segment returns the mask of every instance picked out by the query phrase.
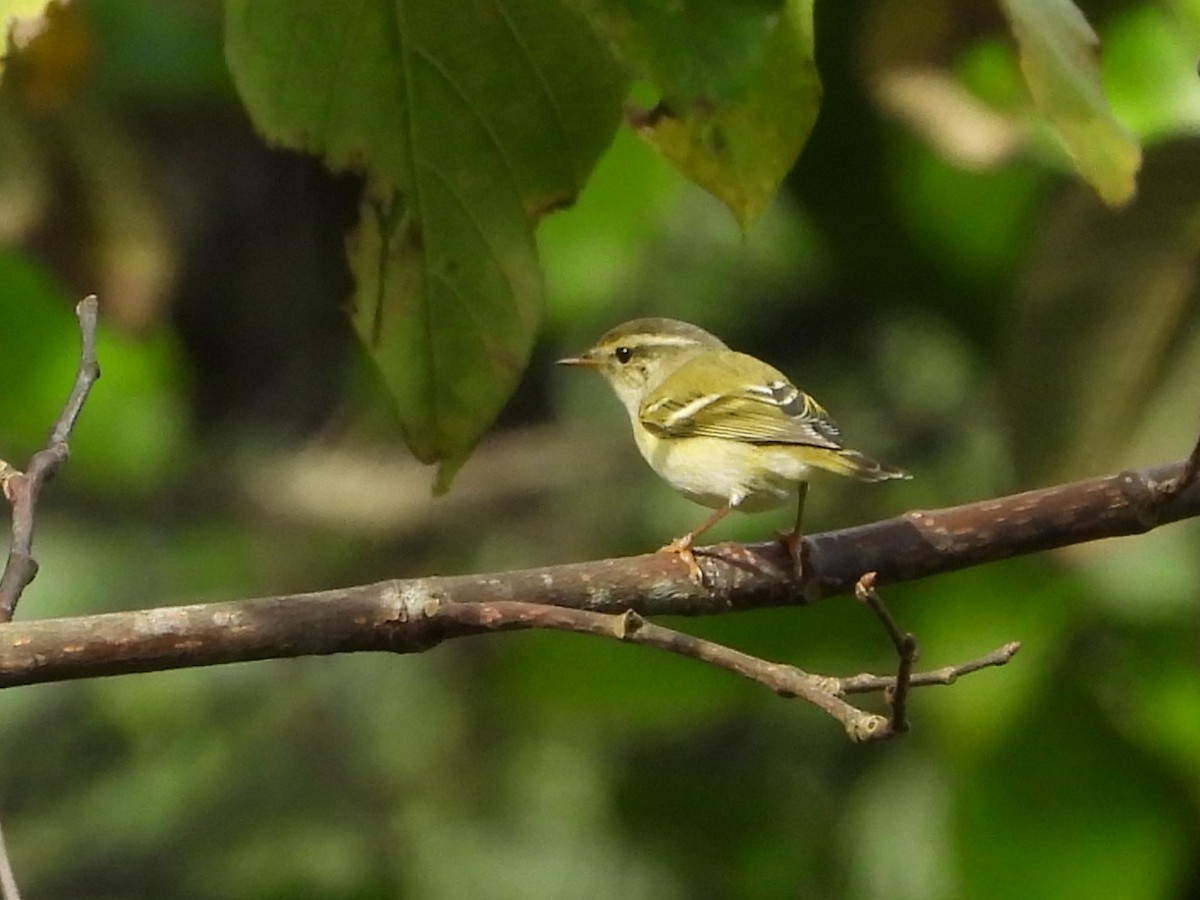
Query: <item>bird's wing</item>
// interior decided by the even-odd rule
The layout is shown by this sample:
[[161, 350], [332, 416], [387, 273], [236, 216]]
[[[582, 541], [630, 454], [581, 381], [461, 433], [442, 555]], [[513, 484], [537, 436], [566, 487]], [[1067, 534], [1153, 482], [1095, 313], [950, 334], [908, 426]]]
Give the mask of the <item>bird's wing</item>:
[[839, 450], [843, 449], [840, 432], [823, 408], [810, 396], [795, 386], [779, 371], [753, 357], [732, 351], [718, 351], [693, 359], [670, 376], [645, 399], [638, 413], [642, 423], [657, 435], [671, 437], [709, 436], [753, 443], [787, 443]]

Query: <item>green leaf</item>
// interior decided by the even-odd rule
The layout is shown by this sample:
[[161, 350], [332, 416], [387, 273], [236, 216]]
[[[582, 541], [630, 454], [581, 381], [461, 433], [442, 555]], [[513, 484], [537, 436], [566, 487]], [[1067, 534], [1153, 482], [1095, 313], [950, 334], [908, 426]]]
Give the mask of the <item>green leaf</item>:
[[670, 4], [652, 0], [571, 0], [601, 37], [611, 44], [619, 58], [638, 75], [654, 85], [667, 105], [680, 109], [698, 103], [720, 103], [746, 89], [772, 33], [785, 0], [679, 0]]
[[367, 0], [336, 4], [315, 0], [228, 0], [227, 55], [238, 89], [258, 126], [272, 141], [320, 154], [332, 168], [363, 172], [367, 183], [359, 227], [349, 242], [350, 260], [358, 279], [351, 315], [397, 402], [407, 441], [420, 460], [445, 463], [438, 482], [443, 487], [506, 401], [527, 360], [544, 301], [533, 230], [542, 215], [571, 204], [617, 128], [628, 81], [579, 15], [555, 3], [459, 3], [450, 8], [433, 0]]
[[667, 95], [658, 108], [635, 122], [640, 134], [681, 170], [728, 205], [744, 230], [753, 224], [765, 210], [808, 139], [820, 105], [821, 89], [814, 58], [811, 0], [788, 0], [786, 7], [770, 18], [772, 26], [756, 64], [750, 69], [742, 89], [732, 96], [696, 102], [675, 109]]
[[1126, 203], [1134, 194], [1141, 155], [1137, 140], [1116, 120], [1104, 96], [1095, 53], [1098, 39], [1081, 12], [1070, 0], [1000, 0], [1019, 44], [1020, 65], [1034, 102], [1058, 134], [1080, 174], [1110, 207]]

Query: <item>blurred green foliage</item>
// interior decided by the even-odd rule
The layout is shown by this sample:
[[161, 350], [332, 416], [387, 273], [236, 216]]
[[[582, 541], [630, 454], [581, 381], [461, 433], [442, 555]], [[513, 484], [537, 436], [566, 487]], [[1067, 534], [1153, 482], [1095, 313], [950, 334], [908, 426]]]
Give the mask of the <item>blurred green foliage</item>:
[[[620, 320], [647, 313], [685, 317], [776, 363], [827, 406], [857, 445], [916, 474], [903, 485], [813, 484], [808, 522], [821, 529], [1184, 456], [1200, 430], [1196, 215], [1200, 212], [1200, 102], [1193, 63], [1200, 45], [1196, 4], [1118, 0], [1086, 9], [1103, 40], [1106, 91], [1125, 126], [1149, 143], [1137, 200], [1120, 212], [1101, 207], [1035, 127], [1002, 19], [965, 2], [816, 4], [817, 59], [826, 97], [811, 139], [780, 197], [746, 236], [723, 208], [623, 131], [574, 207], [538, 230], [549, 303], [540, 343], [514, 398], [446, 498], [429, 497], [429, 474], [404, 451], [382, 387], [353, 340], [343, 237], [356, 221], [360, 184], [258, 141], [221, 66], [221, 8], [206, 1], [77, 0], [63, 10], [61, 45], [7, 71], [1, 97], [0, 152], [0, 456], [20, 466], [43, 439], [71, 383], [77, 339], [70, 306], [93, 289], [104, 301], [103, 370], [63, 470], [45, 492], [35, 550], [43, 568], [17, 615], [40, 617], [312, 589], [395, 576], [480, 571], [644, 551], [691, 527], [704, 512], [669, 492], [636, 456], [623, 414], [602, 384], [550, 366]], [[913, 733], [886, 746], [854, 747], [819, 713], [685, 660], [575, 636], [524, 633], [458, 642], [417, 657], [357, 656], [279, 661], [0, 692], [0, 815], [22, 888], [29, 897], [282, 898], [717, 898], [1192, 897], [1200, 887], [1200, 529], [1190, 521], [1142, 537], [1102, 542], [887, 589], [886, 598], [933, 668], [1019, 638], [1025, 647], [1012, 664], [912, 698]], [[816, 672], [886, 671], [893, 663], [879, 626], [852, 601], [672, 624]], [[731, 519], [713, 537], [762, 539], [783, 515]]]

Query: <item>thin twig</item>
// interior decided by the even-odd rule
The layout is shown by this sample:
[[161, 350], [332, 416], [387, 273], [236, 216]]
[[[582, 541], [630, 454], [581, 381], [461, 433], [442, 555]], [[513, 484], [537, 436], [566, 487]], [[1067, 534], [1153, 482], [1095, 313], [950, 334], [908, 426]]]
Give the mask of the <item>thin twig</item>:
[[917, 656], [917, 643], [912, 633], [905, 633], [899, 653], [895, 688], [884, 693], [892, 710], [891, 722], [893, 731], [898, 734], [908, 731], [907, 704], [914, 662]]
[[100, 376], [95, 347], [99, 303], [94, 295], [89, 295], [76, 306], [81, 333], [80, 358], [73, 386], [63, 409], [51, 430], [46, 446], [33, 455], [26, 473], [21, 472], [7, 463], [0, 464], [0, 486], [12, 507], [12, 536], [8, 556], [3, 573], [0, 577], [0, 622], [10, 622], [23, 591], [37, 575], [38, 565], [32, 554], [35, 514], [41, 488], [55, 473], [68, 458], [70, 437], [92, 386]]
[[638, 625], [625, 640], [680, 654], [735, 673], [765, 686], [781, 696], [799, 698], [817, 707], [838, 721], [854, 742], [865, 742], [875, 739], [888, 722], [877, 714], [862, 710], [844, 701], [829, 689], [829, 679], [786, 664], [770, 662], [734, 649], [653, 623], [631, 613]]
[[855, 597], [870, 609], [880, 621], [899, 655], [903, 655], [903, 646], [911, 636], [901, 632], [898, 626], [875, 589], [877, 573], [873, 572], [867, 572], [860, 577], [855, 586]]
[[74, 384], [64, 408], [51, 431], [50, 445], [67, 444], [92, 387], [101, 375], [96, 353], [96, 341], [98, 322], [98, 298], [94, 295], [88, 295], [76, 307], [76, 315], [80, 325], [81, 335], [80, 359]]
[[[913, 673], [909, 679], [909, 687], [918, 687], [954, 684], [959, 677], [986, 668], [1006, 665], [1021, 648], [1020, 642], [1010, 642], [985, 655], [960, 664], [920, 673]], [[861, 693], [884, 691], [894, 688], [896, 681], [894, 676], [879, 676], [867, 673], [860, 674], [840, 679], [837, 689], [838, 695], [849, 695]]]
[[870, 609], [881, 622], [896, 650], [898, 658], [897, 672], [893, 684], [885, 690], [885, 696], [892, 710], [890, 724], [892, 733], [897, 734], [905, 732], [910, 728], [907, 718], [907, 699], [911, 681], [913, 665], [918, 655], [918, 647], [915, 637], [910, 633], [901, 631], [875, 588], [876, 572], [867, 572], [860, 577], [855, 588], [855, 596]]
[[[484, 604], [441, 603], [425, 610], [437, 621], [446, 621], [490, 631], [536, 628], [570, 631], [614, 639], [676, 653], [726, 670], [766, 686], [778, 695], [803, 699], [837, 720], [856, 743], [876, 740], [906, 731], [903, 696], [898, 704], [893, 698], [893, 719], [854, 707], [842, 699], [847, 681], [858, 681], [856, 694], [871, 690], [898, 693], [897, 685], [945, 684], [946, 671], [908, 677], [912, 663], [912, 653], [905, 654], [908, 669], [894, 678], [861, 675], [849, 680], [812, 674], [791, 665], [768, 661], [729, 647], [647, 621], [635, 612], [609, 614], [516, 601], [497, 601]], [[959, 667], [954, 676], [983, 667], [974, 662]], [[872, 688], [862, 687], [866, 678], [874, 679]], [[996, 659], [990, 665], [1002, 665]]]
[[888, 724], [884, 717], [860, 710], [841, 699], [828, 689], [829, 679], [814, 676], [793, 666], [768, 662], [725, 646], [649, 622], [634, 612], [608, 614], [514, 601], [500, 601], [486, 604], [442, 604], [434, 611], [435, 616], [487, 630], [538, 628], [578, 632], [653, 647], [686, 656], [735, 673], [764, 685], [779, 695], [804, 699], [839, 721], [855, 741], [867, 741]]

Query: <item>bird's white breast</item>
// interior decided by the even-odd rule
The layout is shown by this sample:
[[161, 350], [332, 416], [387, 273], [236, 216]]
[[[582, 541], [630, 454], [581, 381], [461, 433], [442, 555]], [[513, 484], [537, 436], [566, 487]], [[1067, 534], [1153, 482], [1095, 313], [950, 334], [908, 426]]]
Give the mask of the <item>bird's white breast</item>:
[[713, 437], [660, 438], [644, 428], [635, 428], [635, 439], [642, 454], [654, 471], [674, 488], [695, 502], [715, 509], [730, 504], [742, 510], [753, 512], [777, 507], [793, 495], [800, 481], [805, 479], [808, 467], [785, 447], [772, 447]]

